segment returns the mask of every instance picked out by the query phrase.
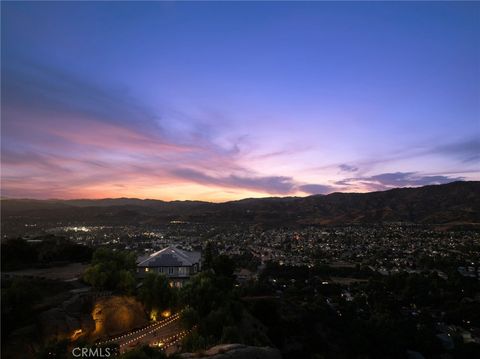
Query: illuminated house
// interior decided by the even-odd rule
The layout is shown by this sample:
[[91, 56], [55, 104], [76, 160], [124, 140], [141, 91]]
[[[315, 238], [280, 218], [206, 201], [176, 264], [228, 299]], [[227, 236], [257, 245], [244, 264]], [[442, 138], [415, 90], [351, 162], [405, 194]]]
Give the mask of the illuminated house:
[[172, 286], [181, 287], [184, 282], [201, 269], [201, 256], [200, 252], [189, 252], [181, 250], [173, 245], [154, 253], [140, 261], [137, 265], [137, 274], [139, 278], [143, 278], [149, 273], [155, 273], [164, 274], [169, 279]]

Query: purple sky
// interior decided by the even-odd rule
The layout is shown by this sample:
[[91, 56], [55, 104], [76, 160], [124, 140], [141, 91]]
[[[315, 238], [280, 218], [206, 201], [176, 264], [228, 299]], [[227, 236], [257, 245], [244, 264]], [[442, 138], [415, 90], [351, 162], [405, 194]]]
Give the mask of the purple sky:
[[167, 199], [197, 199], [219, 201], [249, 197], [303, 195], [341, 191], [364, 191], [480, 179], [480, 3], [470, 2], [379, 2], [333, 3], [315, 2], [175, 3], [145, 2], [87, 3], [49, 2], [2, 2], [2, 196], [39, 198], [132, 197]]

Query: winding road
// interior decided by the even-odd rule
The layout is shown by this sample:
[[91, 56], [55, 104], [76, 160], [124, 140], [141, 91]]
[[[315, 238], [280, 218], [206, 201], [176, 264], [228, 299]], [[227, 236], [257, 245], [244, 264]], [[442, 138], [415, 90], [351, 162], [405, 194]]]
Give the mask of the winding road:
[[188, 331], [182, 329], [179, 321], [180, 313], [176, 313], [167, 318], [166, 318], [159, 322], [156, 322], [147, 326], [97, 343], [100, 345], [115, 343], [119, 345], [120, 353], [128, 351], [142, 345], [149, 345], [156, 346], [163, 349], [169, 353], [174, 352], [179, 341], [188, 334]]

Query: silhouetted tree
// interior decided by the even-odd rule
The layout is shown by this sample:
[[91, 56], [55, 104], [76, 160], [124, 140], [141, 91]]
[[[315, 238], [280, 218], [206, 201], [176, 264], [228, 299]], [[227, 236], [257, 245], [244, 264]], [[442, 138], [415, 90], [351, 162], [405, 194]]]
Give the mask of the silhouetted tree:
[[132, 293], [135, 288], [135, 279], [134, 274], [136, 267], [136, 257], [135, 253], [123, 251], [117, 252], [103, 248], [99, 248], [94, 252], [91, 264], [87, 269], [84, 275], [84, 280], [97, 289], [108, 290], [117, 290], [126, 293]]
[[169, 284], [168, 280], [165, 275], [161, 274], [149, 273], [145, 278], [139, 290], [139, 298], [144, 304], [147, 310], [155, 309], [161, 311], [177, 306], [177, 297], [176, 288], [172, 288]]

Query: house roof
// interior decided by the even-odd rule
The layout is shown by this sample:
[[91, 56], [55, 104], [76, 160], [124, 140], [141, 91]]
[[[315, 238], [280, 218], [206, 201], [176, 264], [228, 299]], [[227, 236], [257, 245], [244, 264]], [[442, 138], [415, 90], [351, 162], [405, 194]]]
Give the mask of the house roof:
[[191, 266], [200, 261], [201, 256], [200, 252], [190, 252], [184, 251], [174, 246], [169, 246], [161, 250], [152, 254], [146, 259], [142, 260], [137, 266], [142, 267], [158, 267], [181, 266]]

